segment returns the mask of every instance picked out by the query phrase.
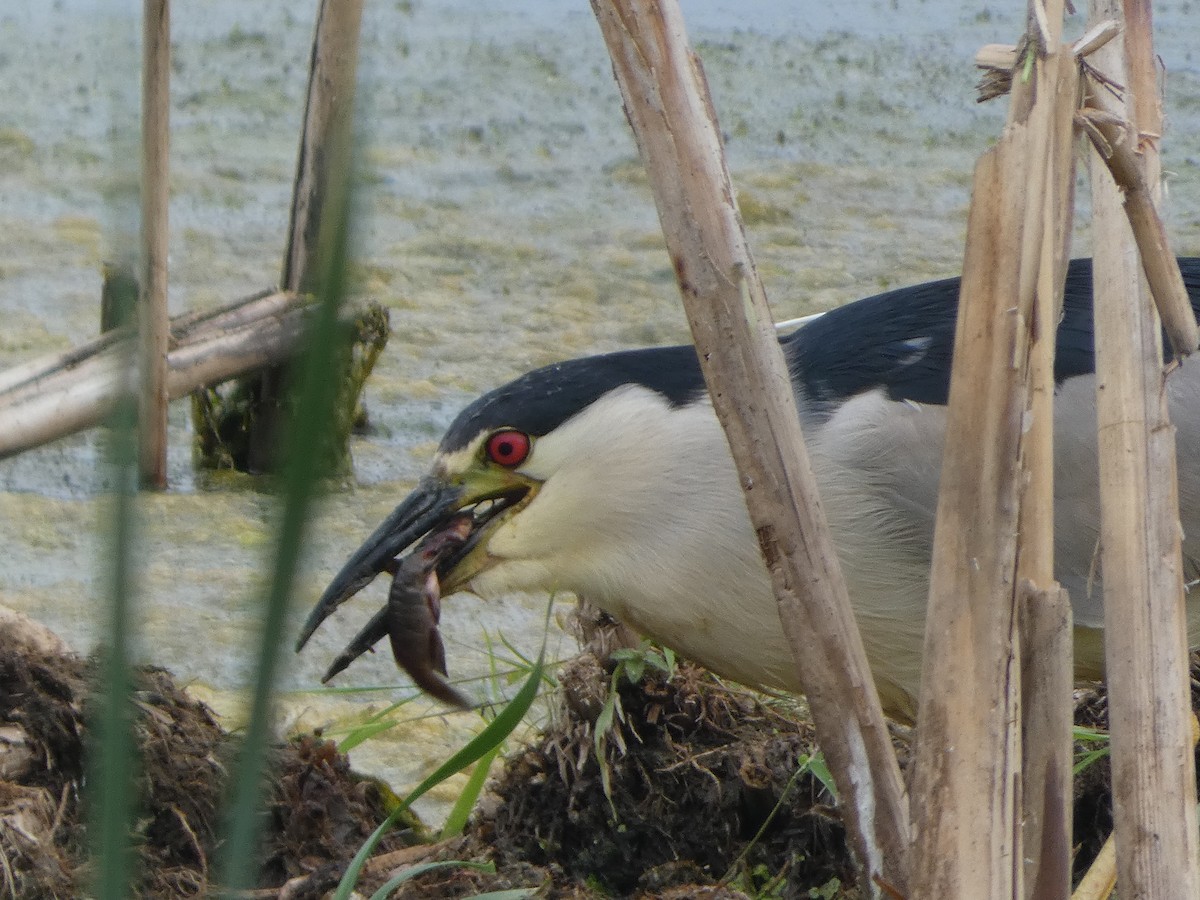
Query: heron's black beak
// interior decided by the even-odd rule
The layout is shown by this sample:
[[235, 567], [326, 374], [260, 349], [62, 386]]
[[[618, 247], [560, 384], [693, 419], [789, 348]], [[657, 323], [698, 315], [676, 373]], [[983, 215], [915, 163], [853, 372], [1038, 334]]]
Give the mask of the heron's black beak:
[[326, 589], [306, 621], [296, 645], [297, 653], [321, 624], [336, 608], [366, 586], [408, 547], [452, 515], [460, 507], [464, 492], [463, 487], [427, 476], [386, 519], [351, 557]]

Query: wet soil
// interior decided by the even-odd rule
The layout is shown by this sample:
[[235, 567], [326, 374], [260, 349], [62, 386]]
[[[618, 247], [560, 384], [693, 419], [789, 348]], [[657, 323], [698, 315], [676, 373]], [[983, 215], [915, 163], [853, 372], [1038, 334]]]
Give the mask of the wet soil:
[[[374, 429], [353, 439], [356, 486], [321, 498], [309, 533], [303, 570], [286, 630], [291, 637], [331, 576], [427, 469], [440, 436], [466, 402], [530, 368], [585, 354], [689, 339], [651, 195], [595, 21], [586, 3], [406, 0], [365, 4], [359, 82], [362, 195], [351, 291], [388, 309], [394, 331], [367, 388]], [[1025, 26], [1019, 4], [853, 0], [836, 4], [688, 0], [687, 24], [720, 114], [743, 219], [778, 318], [792, 318], [894, 287], [959, 271], [972, 166], [1003, 129], [1006, 102], [975, 104], [973, 55], [982, 43], [1014, 41]], [[13, 86], [0, 110], [0, 367], [18, 364], [91, 338], [98, 327], [103, 265], [135, 245], [140, 4], [57, 0], [52, 3], [0, 3], [0, 80]], [[268, 286], [278, 278], [292, 193], [317, 4], [285, 0], [207, 0], [172, 17], [171, 310], [203, 311]], [[278, 507], [243, 481], [211, 481], [191, 469], [193, 426], [185, 404], [171, 412], [170, 492], [140, 496], [137, 577], [144, 590], [131, 650], [140, 662], [162, 662], [233, 717], [252, 675], [247, 638], [260, 627], [262, 573], [275, 542]], [[101, 634], [98, 617], [80, 614], [106, 597], [110, 490], [105, 431], [98, 429], [0, 462], [0, 596], [88, 651]], [[1195, 0], [1162, 0], [1154, 6], [1170, 124], [1164, 145], [1171, 197], [1167, 226], [1177, 250], [1200, 253], [1200, 50], [1195, 43]], [[384, 653], [347, 671], [338, 682], [362, 693], [315, 693], [326, 662], [367, 620], [361, 606], [349, 607], [326, 625], [319, 652], [285, 656], [280, 718], [334, 728], [372, 716], [381, 686], [412, 692]], [[456, 676], [485, 698], [497, 641], [534, 658], [542, 642], [545, 596], [517, 595], [490, 603], [463, 594], [448, 602], [441, 627]], [[416, 784], [475, 727], [475, 717], [428, 715], [426, 709], [355, 753], [355, 763], [399, 784]], [[565, 656], [569, 640], [554, 632], [547, 658]], [[431, 793], [422, 810], [433, 818], [450, 805]], [[1084, 32], [1082, 12], [1067, 24], [1071, 40]], [[404, 754], [404, 743], [423, 743], [424, 754]], [[1073, 252], [1089, 252], [1083, 227]]]
[[[85, 791], [96, 664], [73, 654], [48, 654], [7, 639], [0, 646], [0, 858], [4, 859], [0, 896], [18, 898], [71, 898], [83, 896], [88, 884], [89, 814]], [[132, 895], [145, 898], [210, 897], [212, 868], [220, 854], [221, 814], [236, 739], [221, 728], [211, 711], [179, 688], [166, 670], [144, 666], [135, 673], [133, 699], [138, 766], [138, 811], [132, 840], [139, 861]], [[373, 780], [356, 775], [332, 743], [309, 734], [275, 748], [270, 755], [268, 797], [260, 855], [259, 885], [266, 888], [303, 878], [305, 890], [291, 892], [290, 897], [318, 897], [337, 883], [347, 862], [388, 812], [388, 792]], [[380, 849], [397, 850], [425, 836], [409, 828], [389, 835]]]
[[584, 655], [567, 670], [557, 726], [510, 759], [495, 788], [494, 804], [477, 817], [473, 834], [482, 847], [490, 847], [499, 865], [522, 860], [562, 871], [569, 879], [620, 896], [663, 896], [684, 888], [705, 887], [731, 892], [730, 885], [789, 896], [807, 896], [809, 890], [853, 884], [853, 871], [832, 797], [811, 770], [795, 775], [816, 752], [811, 725], [795, 718], [798, 708], [723, 685], [700, 669], [684, 664], [672, 676], [656, 671], [636, 684], [622, 683], [617, 690], [621, 712], [602, 744], [602, 767], [597, 761], [592, 724], [609, 678], [595, 658]]
[[[612, 700], [613, 666], [586, 652], [561, 671], [552, 724], [510, 755], [461, 837], [435, 843], [418, 823], [386, 836], [358, 887], [370, 891], [414, 865], [462, 859], [491, 863], [495, 871], [450, 866], [416, 874], [392, 896], [407, 898], [457, 898], [520, 887], [546, 898], [859, 897], [834, 799], [810, 759], [817, 753], [811, 728], [797, 702], [747, 693], [684, 663], [669, 673], [652, 668], [636, 683], [620, 677]], [[63, 898], [79, 896], [87, 884], [88, 813], [84, 792], [95, 663], [52, 647], [31, 645], [5, 634], [0, 655], [0, 897]], [[237, 742], [204, 706], [178, 687], [166, 670], [146, 667], [136, 673], [134, 698], [140, 808], [133, 840], [140, 861], [134, 895], [147, 898], [206, 897], [212, 892], [212, 866], [220, 851], [220, 818], [229, 764]], [[318, 735], [304, 735], [272, 750], [259, 879], [252, 897], [323, 897], [336, 885], [350, 859], [395, 804], [389, 789], [351, 771], [348, 759]], [[1112, 828], [1108, 759], [1099, 757], [1080, 774], [1075, 789], [1076, 874], [1082, 875]], [[1107, 725], [1107, 698], [1099, 686], [1077, 694], [1076, 724], [1102, 729]], [[903, 766], [908, 761], [907, 737], [898, 730], [895, 743]], [[612, 717], [599, 742], [594, 731], [607, 706]], [[1200, 669], [1193, 660], [1193, 706], [1200, 697]]]

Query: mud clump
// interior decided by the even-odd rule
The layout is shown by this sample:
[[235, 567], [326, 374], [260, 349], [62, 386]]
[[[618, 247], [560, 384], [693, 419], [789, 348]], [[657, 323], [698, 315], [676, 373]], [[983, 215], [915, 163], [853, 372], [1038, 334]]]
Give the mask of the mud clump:
[[[0, 896], [7, 898], [71, 898], [85, 895], [88, 887], [88, 815], [83, 791], [96, 666], [74, 655], [33, 648], [0, 632], [0, 754]], [[138, 805], [131, 842], [138, 856], [133, 896], [148, 898], [203, 897], [213, 894], [211, 866], [219, 853], [221, 818], [236, 740], [221, 728], [208, 708], [179, 689], [165, 670], [145, 667], [135, 673], [133, 696]], [[337, 883], [347, 862], [388, 813], [383, 792], [373, 781], [356, 776], [332, 744], [309, 735], [274, 749], [268, 762], [267, 814], [261, 846], [259, 886], [274, 887], [303, 876], [304, 890], [291, 895], [317, 897]], [[414, 842], [411, 831], [390, 834], [380, 849], [395, 849]]]
[[[613, 667], [585, 653], [564, 670], [554, 725], [511, 758], [469, 827], [466, 843], [452, 851], [491, 858], [507, 885], [519, 869], [527, 886], [541, 887], [550, 897], [733, 898], [751, 893], [781, 896], [851, 897], [855, 880], [841, 825], [826, 787], [802, 763], [816, 754], [811, 728], [754, 694], [726, 686], [698, 668], [683, 664], [670, 675], [656, 670], [635, 684], [619, 678], [611, 725], [597, 745], [593, 723], [605, 705]], [[462, 897], [502, 887], [485, 874], [445, 870], [422, 876], [397, 897]]]
[[[687, 884], [713, 884], [727, 875], [753, 879], [755, 872], [769, 873], [793, 891], [824, 885], [837, 878], [853, 884], [853, 870], [846, 854], [841, 823], [830, 810], [832, 800], [814, 775], [807, 773], [792, 781], [802, 761], [816, 753], [811, 729], [794, 723], [753, 696], [726, 688], [697, 668], [684, 665], [672, 678], [659, 671], [636, 685], [624, 682], [617, 689], [621, 710], [601, 744], [609, 789], [596, 757], [592, 721], [567, 715], [561, 727], [515, 757], [496, 790], [500, 802], [481, 836], [490, 836], [499, 861], [514, 858], [560, 865], [567, 874], [624, 895], [636, 890], [658, 891]], [[589, 666], [586, 657], [564, 676], [569, 681]]]
[[[385, 837], [358, 886], [368, 894], [401, 872], [411, 876], [392, 896], [406, 898], [463, 898], [490, 891], [526, 888], [547, 899], [628, 897], [643, 900], [764, 897], [848, 900], [859, 896], [844, 834], [803, 707], [731, 687], [690, 665], [637, 665], [611, 662], [586, 652], [563, 668], [550, 727], [510, 755], [462, 836], [430, 845], [418, 822]], [[0, 898], [70, 898], [84, 895], [89, 884], [87, 814], [83, 789], [94, 666], [64, 651], [14, 638], [0, 617]], [[139, 858], [133, 896], [170, 899], [214, 894], [211, 866], [220, 851], [221, 814], [236, 740], [162, 669], [146, 668], [136, 673], [133, 701], [140, 805], [131, 841]], [[259, 855], [258, 897], [319, 898], [327, 895], [363, 843], [396, 803], [386, 788], [354, 774], [333, 745], [311, 734], [274, 749], [268, 765], [268, 800]], [[1075, 781], [1075, 877], [1087, 868], [1112, 827], [1108, 761], [1095, 741], [1077, 746], [1077, 759], [1094, 754]], [[1098, 689], [1077, 693], [1076, 722], [1099, 730], [1107, 728], [1107, 696]], [[415, 870], [422, 863], [464, 860], [476, 865]], [[1200, 673], [1193, 658], [1193, 708], [1197, 706]], [[896, 737], [901, 764], [907, 764], [907, 744]]]

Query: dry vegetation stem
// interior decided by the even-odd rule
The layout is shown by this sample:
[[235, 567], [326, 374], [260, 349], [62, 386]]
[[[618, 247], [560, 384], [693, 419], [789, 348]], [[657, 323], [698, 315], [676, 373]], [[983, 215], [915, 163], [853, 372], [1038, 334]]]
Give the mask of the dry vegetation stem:
[[906, 884], [907, 800], [820, 502], [801, 434], [787, 370], [771, 324], [770, 312], [738, 215], [715, 114], [699, 61], [689, 48], [678, 3], [643, 0], [594, 0], [593, 4], [650, 182], [716, 415], [725, 429], [780, 607], [780, 614], [829, 764], [841, 791], [853, 847], [864, 869], [863, 892], [875, 893], [874, 875], [898, 887]]

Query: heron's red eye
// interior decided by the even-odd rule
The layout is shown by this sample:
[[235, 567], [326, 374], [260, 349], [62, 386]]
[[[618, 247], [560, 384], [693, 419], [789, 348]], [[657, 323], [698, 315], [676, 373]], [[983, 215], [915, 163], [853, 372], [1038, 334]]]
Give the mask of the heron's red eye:
[[510, 468], [518, 466], [526, 460], [530, 451], [531, 443], [529, 436], [522, 432], [514, 430], [504, 430], [495, 433], [486, 441], [486, 449], [489, 459], [495, 463]]

